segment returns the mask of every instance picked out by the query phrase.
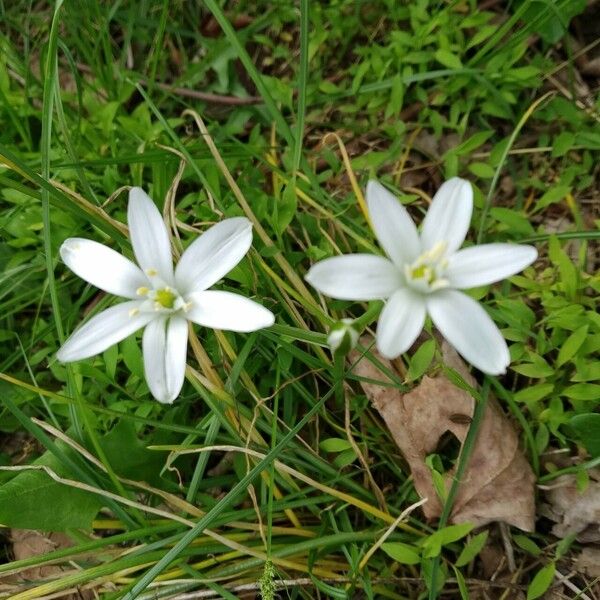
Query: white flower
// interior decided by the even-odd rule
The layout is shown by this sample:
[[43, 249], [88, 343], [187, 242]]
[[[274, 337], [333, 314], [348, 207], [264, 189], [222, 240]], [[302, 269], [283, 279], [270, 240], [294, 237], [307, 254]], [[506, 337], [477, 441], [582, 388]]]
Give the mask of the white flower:
[[210, 228], [189, 246], [174, 270], [168, 232], [160, 213], [151, 199], [141, 188], [132, 188], [129, 195], [128, 222], [133, 250], [139, 266], [110, 248], [94, 241], [80, 238], [68, 238], [60, 248], [61, 257], [67, 266], [80, 277], [104, 291], [129, 299], [99, 313], [74, 332], [58, 351], [57, 358], [63, 362], [71, 362], [96, 355], [145, 326], [143, 341], [144, 369], [147, 382], [154, 397], [162, 403], [172, 403], [182, 388], [185, 373], [188, 335], [188, 321], [212, 328], [242, 332], [250, 332], [273, 324], [274, 316], [269, 310], [249, 299], [231, 292], [207, 290], [236, 266], [250, 248], [252, 240], [252, 225], [246, 218], [240, 217], [226, 219]]
[[507, 345], [496, 325], [481, 306], [468, 296], [458, 291], [495, 282], [519, 272], [536, 259], [538, 251], [532, 246], [497, 243], [474, 246], [459, 250], [466, 236], [472, 214], [473, 198], [471, 184], [459, 178], [452, 178], [441, 186], [434, 198], [424, 220], [420, 235], [406, 210], [394, 196], [376, 181], [369, 181], [367, 188], [367, 202], [374, 232], [387, 257], [365, 254], [353, 254], [326, 259], [314, 265], [305, 279], [325, 295], [344, 300], [366, 300], [387, 299], [377, 326], [377, 348], [384, 357], [394, 358], [409, 349], [421, 331], [428, 313], [437, 328], [465, 359], [484, 372], [491, 374], [503, 374], [510, 361]]

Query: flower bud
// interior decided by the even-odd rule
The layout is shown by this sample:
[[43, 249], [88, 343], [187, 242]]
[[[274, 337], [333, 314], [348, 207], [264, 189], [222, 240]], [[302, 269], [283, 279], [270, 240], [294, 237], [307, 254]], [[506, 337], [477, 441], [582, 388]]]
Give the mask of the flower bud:
[[327, 342], [333, 354], [334, 353], [346, 354], [354, 348], [359, 338], [359, 333], [353, 326], [354, 320], [349, 318], [344, 318], [333, 325], [328, 335]]

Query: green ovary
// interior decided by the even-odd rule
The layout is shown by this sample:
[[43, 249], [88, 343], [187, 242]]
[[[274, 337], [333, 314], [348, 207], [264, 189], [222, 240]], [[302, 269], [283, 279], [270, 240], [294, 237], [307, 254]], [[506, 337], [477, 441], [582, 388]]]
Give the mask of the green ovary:
[[425, 279], [430, 285], [435, 279], [435, 274], [434, 270], [424, 264], [411, 269], [411, 279]]
[[155, 291], [155, 301], [165, 308], [169, 309], [173, 309], [176, 298], [176, 295], [167, 288], [163, 289]]

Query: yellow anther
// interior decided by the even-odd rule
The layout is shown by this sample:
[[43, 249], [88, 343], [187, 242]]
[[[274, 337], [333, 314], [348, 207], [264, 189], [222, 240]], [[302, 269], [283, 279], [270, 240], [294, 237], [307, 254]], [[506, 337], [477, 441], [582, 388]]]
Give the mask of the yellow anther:
[[136, 315], [140, 312], [138, 308], [132, 308], [129, 312], [129, 317], [132, 317]]
[[140, 287], [136, 290], [136, 294], [142, 296], [146, 296], [149, 292], [149, 288], [148, 288], [144, 286]]
[[157, 275], [158, 274], [157, 270], [153, 268], [150, 268], [146, 270], [146, 274], [151, 277], [153, 277]]

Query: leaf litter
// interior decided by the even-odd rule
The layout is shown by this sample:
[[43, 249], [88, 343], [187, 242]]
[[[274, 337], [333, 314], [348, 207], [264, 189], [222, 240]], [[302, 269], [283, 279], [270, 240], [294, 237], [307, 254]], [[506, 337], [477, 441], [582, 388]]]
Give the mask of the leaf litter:
[[[470, 394], [453, 383], [438, 369], [431, 369], [411, 391], [404, 393], [372, 362], [363, 356], [355, 366], [354, 373], [361, 378], [361, 386], [374, 407], [383, 419], [410, 468], [417, 493], [428, 501], [422, 507], [426, 519], [433, 520], [441, 515], [443, 505], [436, 491], [431, 470], [426, 461], [428, 456], [436, 452], [441, 440], [449, 434], [455, 436], [462, 446], [468, 431], [475, 404]], [[471, 456], [455, 499], [450, 518], [451, 523], [471, 522], [480, 527], [494, 521], [502, 521], [526, 531], [533, 531], [535, 522], [535, 476], [519, 445], [519, 435], [494, 398], [490, 397], [480, 427]], [[443, 363], [457, 371], [470, 386], [478, 387], [458, 353], [443, 339], [440, 346]], [[443, 475], [446, 491], [450, 488], [455, 471], [455, 465]], [[385, 359], [374, 350], [373, 355], [387, 368], [397, 373], [393, 363]], [[369, 348], [372, 339], [363, 337], [360, 344]], [[355, 350], [349, 357], [354, 363], [361, 355]]]

